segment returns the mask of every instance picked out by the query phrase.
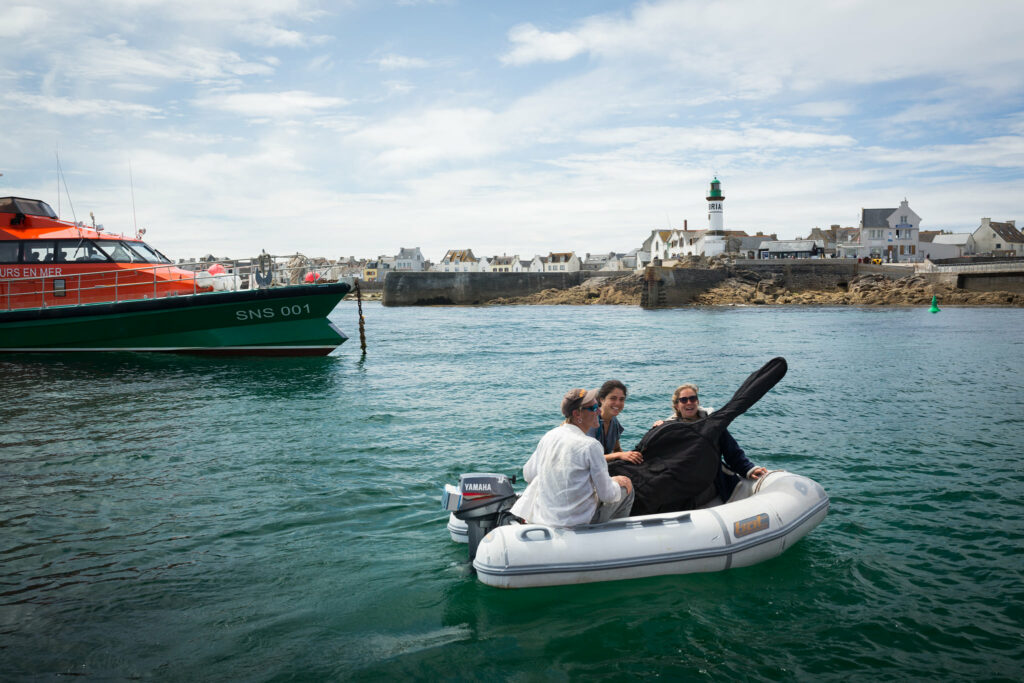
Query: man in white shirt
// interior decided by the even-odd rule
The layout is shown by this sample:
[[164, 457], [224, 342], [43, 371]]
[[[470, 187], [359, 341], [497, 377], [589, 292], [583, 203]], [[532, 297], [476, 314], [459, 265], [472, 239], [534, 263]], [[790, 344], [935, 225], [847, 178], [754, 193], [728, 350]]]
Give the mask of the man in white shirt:
[[587, 431], [596, 427], [599, 420], [598, 390], [571, 389], [563, 398], [561, 408], [566, 421], [544, 435], [522, 471], [529, 486], [510, 511], [529, 522], [564, 527], [605, 522], [611, 519], [628, 516], [633, 502], [634, 494], [630, 478], [623, 476], [610, 477], [600, 442], [587, 435]]

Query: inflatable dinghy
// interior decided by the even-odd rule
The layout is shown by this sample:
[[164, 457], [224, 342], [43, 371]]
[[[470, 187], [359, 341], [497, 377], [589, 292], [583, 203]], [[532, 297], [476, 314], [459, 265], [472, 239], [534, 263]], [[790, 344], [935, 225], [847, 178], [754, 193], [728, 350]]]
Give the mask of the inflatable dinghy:
[[749, 566], [778, 556], [817, 526], [828, 513], [829, 499], [822, 486], [808, 478], [780, 470], [770, 472], [757, 481], [742, 480], [727, 503], [702, 509], [630, 517], [599, 524], [568, 528], [516, 523], [508, 511], [516, 497], [510, 480], [502, 474], [463, 474], [458, 487], [448, 485], [441, 502], [451, 513], [447, 530], [453, 540], [470, 544], [470, 555], [479, 580], [488, 585], [505, 588], [549, 586], [723, 570]]

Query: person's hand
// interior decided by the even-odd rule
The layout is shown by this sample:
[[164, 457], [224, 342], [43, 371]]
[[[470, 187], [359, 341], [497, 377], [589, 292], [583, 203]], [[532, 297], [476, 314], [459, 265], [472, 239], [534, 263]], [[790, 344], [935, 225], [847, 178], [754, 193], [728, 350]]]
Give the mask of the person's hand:
[[620, 475], [616, 475], [611, 479], [620, 485], [626, 488], [627, 494], [633, 492], [633, 487], [631, 481], [628, 477]]
[[758, 466], [754, 468], [749, 474], [749, 478], [756, 480], [767, 474], [767, 468]]
[[664, 420], [658, 420], [653, 423], [652, 427], [657, 427], [662, 425], [663, 423], [664, 425]]
[[637, 451], [629, 451], [627, 452], [619, 452], [614, 454], [617, 459], [624, 460], [636, 464], [643, 462], [643, 457], [641, 453]]

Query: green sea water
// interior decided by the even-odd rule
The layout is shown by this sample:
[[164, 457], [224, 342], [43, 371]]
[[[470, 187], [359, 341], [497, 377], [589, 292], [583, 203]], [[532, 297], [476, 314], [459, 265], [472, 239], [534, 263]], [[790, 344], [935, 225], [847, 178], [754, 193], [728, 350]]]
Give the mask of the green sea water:
[[[0, 680], [59, 680], [72, 674], [99, 680], [573, 680], [651, 678], [698, 680], [1023, 680], [1024, 669], [1024, 310], [951, 308], [929, 315], [927, 308], [747, 308], [647, 311], [626, 307], [365, 308], [369, 351], [360, 358], [354, 302], [342, 302], [331, 318], [354, 338], [330, 357], [315, 359], [214, 359], [134, 354], [0, 357]], [[822, 483], [833, 505], [822, 525], [777, 559], [729, 572], [514, 591], [485, 587], [468, 571], [465, 546], [450, 542], [439, 502], [442, 486], [467, 470], [518, 473], [542, 434], [559, 422], [558, 403], [566, 389], [619, 378], [629, 386], [623, 445], [636, 443], [650, 423], [669, 414], [671, 391], [684, 380], [699, 383], [703, 402], [721, 407], [748, 374], [777, 354], [791, 367], [782, 382], [729, 428], [755, 463], [802, 473]]]

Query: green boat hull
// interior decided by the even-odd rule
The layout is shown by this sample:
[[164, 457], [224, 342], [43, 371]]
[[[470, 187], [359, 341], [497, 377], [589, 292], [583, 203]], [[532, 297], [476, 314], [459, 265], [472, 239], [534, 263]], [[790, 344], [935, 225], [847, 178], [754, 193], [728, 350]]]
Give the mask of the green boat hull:
[[348, 283], [332, 283], [202, 294], [112, 303], [6, 311], [0, 312], [0, 352], [65, 352], [128, 351], [270, 355], [326, 355], [347, 339], [326, 317], [350, 289]]

